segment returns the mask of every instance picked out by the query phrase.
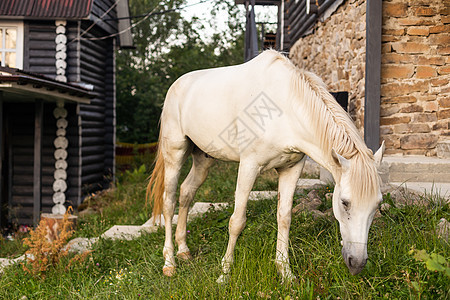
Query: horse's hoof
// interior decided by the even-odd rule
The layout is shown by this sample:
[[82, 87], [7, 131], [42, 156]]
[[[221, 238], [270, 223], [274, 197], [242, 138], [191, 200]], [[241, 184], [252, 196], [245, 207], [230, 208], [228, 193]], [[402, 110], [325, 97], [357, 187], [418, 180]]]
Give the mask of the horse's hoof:
[[220, 275], [218, 279], [215, 281], [219, 284], [224, 284], [228, 283], [230, 276], [229, 274], [223, 274], [221, 275]]
[[189, 251], [187, 252], [177, 253], [177, 257], [180, 259], [185, 261], [192, 260], [193, 258]]
[[168, 277], [171, 277], [175, 275], [175, 267], [173, 266], [164, 266], [163, 269], [163, 274]]
[[285, 285], [298, 284], [298, 279], [293, 275], [289, 275], [291, 276], [282, 277], [282, 284]]

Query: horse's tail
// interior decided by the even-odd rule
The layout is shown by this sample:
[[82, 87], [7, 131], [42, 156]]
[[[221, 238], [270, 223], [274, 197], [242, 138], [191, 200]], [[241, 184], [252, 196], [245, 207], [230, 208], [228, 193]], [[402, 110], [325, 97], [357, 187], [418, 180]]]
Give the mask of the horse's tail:
[[158, 219], [159, 221], [163, 206], [164, 182], [165, 168], [164, 164], [164, 160], [162, 155], [161, 144], [161, 133], [160, 138], [158, 144], [158, 148], [155, 160], [155, 165], [152, 173], [147, 187], [146, 198], [148, 202], [153, 202], [153, 215], [154, 223]]

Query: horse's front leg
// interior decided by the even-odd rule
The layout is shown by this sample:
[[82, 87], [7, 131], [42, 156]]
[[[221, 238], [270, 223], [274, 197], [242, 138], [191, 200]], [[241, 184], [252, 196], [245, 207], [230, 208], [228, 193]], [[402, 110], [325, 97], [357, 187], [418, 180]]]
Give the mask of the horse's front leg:
[[229, 222], [229, 239], [227, 249], [225, 255], [222, 260], [222, 269], [223, 273], [217, 280], [218, 283], [222, 283], [227, 281], [231, 270], [231, 266], [234, 260], [234, 251], [237, 239], [244, 228], [246, 223], [246, 210], [248, 198], [256, 178], [259, 173], [259, 167], [254, 163], [241, 161], [239, 167], [235, 197], [235, 204], [234, 211]]
[[302, 159], [299, 163], [290, 168], [278, 169], [279, 177], [278, 209], [277, 214], [278, 230], [277, 241], [276, 264], [278, 272], [282, 277], [283, 282], [289, 282], [295, 279], [295, 277], [292, 272], [289, 265], [288, 247], [289, 243], [289, 232], [291, 221], [291, 217], [293, 197], [298, 179], [300, 176], [306, 159]]

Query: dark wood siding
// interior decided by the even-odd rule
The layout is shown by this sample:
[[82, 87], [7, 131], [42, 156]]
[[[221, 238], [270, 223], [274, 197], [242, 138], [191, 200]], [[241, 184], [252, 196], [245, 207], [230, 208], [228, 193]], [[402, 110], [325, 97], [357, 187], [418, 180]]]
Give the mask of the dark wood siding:
[[[34, 121], [34, 117], [35, 103], [4, 103], [5, 115], [4, 113], [8, 142], [8, 148], [7, 155], [9, 178], [9, 221], [21, 224], [31, 224], [33, 208], [33, 185]], [[56, 137], [56, 120], [53, 116], [53, 110], [55, 107], [55, 103], [44, 103], [44, 117], [42, 147], [42, 212], [50, 212], [54, 204], [52, 199], [53, 193], [54, 172], [55, 168], [54, 147], [53, 142]], [[76, 187], [69, 180], [66, 195], [68, 205], [74, 205], [77, 200], [76, 195]], [[77, 172], [76, 165], [69, 163], [68, 173], [72, 174]], [[70, 128], [75, 126], [69, 126], [68, 131], [72, 131]]]
[[116, 2], [116, 0], [96, 0], [93, 4], [91, 11], [91, 17], [92, 21], [96, 22], [96, 26], [100, 28], [105, 31], [105, 34], [112, 34], [118, 32], [117, 25], [117, 21], [113, 18], [117, 18], [116, 7], [110, 9]]
[[24, 48], [27, 49], [24, 61], [24, 70], [30, 72], [42, 74], [54, 78], [56, 75], [55, 57], [56, 51], [56, 45], [55, 41], [56, 35], [56, 29], [55, 22], [47, 21], [49, 22], [39, 22], [35, 21], [33, 22], [26, 22], [25, 27]]
[[68, 126], [66, 132], [66, 137], [69, 141], [68, 150], [68, 156], [67, 160], [68, 164], [67, 175], [67, 181], [66, 181], [68, 188], [66, 192], [66, 203], [74, 207], [78, 207], [82, 200], [81, 187], [81, 181], [80, 177], [81, 171], [80, 169], [81, 165], [80, 159], [81, 155], [80, 142], [80, 134], [79, 117], [77, 114], [77, 110], [78, 104], [68, 103], [65, 106], [68, 112], [68, 118], [67, 116]]
[[[82, 186], [86, 189], [85, 192], [89, 192], [106, 187], [109, 183], [108, 179], [113, 170], [114, 114], [113, 110], [114, 108], [114, 78], [112, 61], [114, 56], [113, 47], [113, 38], [102, 40], [90, 40], [99, 36], [104, 36], [106, 33], [98, 27], [92, 27], [83, 37], [79, 43], [80, 52], [79, 65], [80, 78], [81, 82], [88, 83], [93, 85], [96, 96], [89, 105], [80, 105], [80, 112], [82, 128]], [[81, 23], [81, 32], [90, 26], [88, 22]]]
[[68, 82], [80, 82], [80, 73], [79, 69], [80, 61], [79, 41], [77, 39], [80, 34], [80, 22], [76, 21], [77, 22], [68, 22], [66, 26], [66, 33], [68, 41], [66, 55], [67, 54], [66, 60], [67, 64], [66, 75]]
[[310, 0], [310, 10], [307, 14], [307, 8], [306, 1], [301, 1], [287, 0], [285, 3], [284, 17], [285, 47], [284, 49], [289, 49], [298, 39], [302, 37], [310, 31], [322, 15], [334, 4], [339, 4], [340, 0]]
[[115, 163], [115, 135], [116, 113], [115, 107], [116, 103], [115, 76], [115, 45], [111, 42], [108, 47], [107, 59], [106, 80], [105, 84], [106, 90], [105, 98], [106, 102], [105, 107], [106, 111], [105, 112], [106, 116], [105, 121], [105, 128], [106, 132], [105, 137], [105, 173], [109, 175], [114, 175]]

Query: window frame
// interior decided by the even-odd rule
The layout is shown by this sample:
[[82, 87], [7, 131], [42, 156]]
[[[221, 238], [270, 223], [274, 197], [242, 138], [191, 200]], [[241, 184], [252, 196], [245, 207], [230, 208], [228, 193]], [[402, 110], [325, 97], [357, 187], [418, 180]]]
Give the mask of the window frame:
[[[23, 69], [24, 53], [24, 26], [23, 22], [19, 21], [10, 21], [0, 20], [0, 28], [3, 29], [14, 28], [17, 30], [16, 43], [15, 54], [16, 52], [16, 64], [14, 68], [19, 69]], [[4, 66], [5, 61], [4, 58], [6, 57], [5, 52], [13, 52], [7, 49], [5, 43], [2, 41], [0, 49], [0, 53], [2, 60], [0, 66]], [[3, 32], [2, 38], [3, 40], [5, 35]]]

